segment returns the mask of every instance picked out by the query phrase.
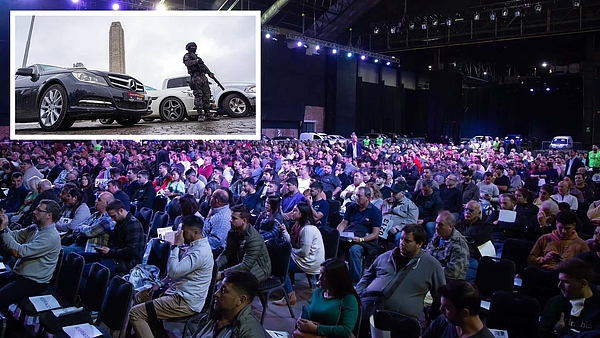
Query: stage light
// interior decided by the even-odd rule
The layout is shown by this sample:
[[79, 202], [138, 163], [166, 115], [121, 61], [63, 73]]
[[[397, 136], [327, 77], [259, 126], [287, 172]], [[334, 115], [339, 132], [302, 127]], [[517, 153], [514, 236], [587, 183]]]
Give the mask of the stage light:
[[379, 59], [375, 59], [374, 62], [375, 63], [379, 63]]
[[166, 5], [164, 3], [160, 3], [156, 5], [155, 9], [158, 11], [166, 11], [167, 9]]
[[483, 73], [483, 75], [487, 75], [488, 74], [485, 70]]
[[114, 10], [118, 10], [120, 9], [120, 5], [118, 3], [114, 3], [112, 6], [113, 11]]
[[265, 36], [266, 39], [270, 39], [271, 38], [271, 34], [267, 33]]
[[474, 12], [474, 21], [479, 21], [480, 19], [480, 15], [477, 11], [475, 14]]
[[421, 26], [422, 30], [426, 30], [427, 28], [427, 22], [422, 22]]
[[516, 17], [520, 17], [521, 15], [521, 11], [520, 9], [516, 9], [515, 12], [514, 16]]
[[77, 3], [80, 1], [78, 0], [72, 0], [72, 3]]
[[397, 27], [396, 26], [392, 26], [390, 29], [390, 33], [393, 34], [395, 34], [397, 30]]
[[410, 21], [412, 22], [409, 22], [409, 29], [412, 30], [413, 30], [415, 26], [414, 22]]
[[491, 21], [495, 21], [496, 20], [496, 16], [495, 12], [490, 12], [490, 13], [489, 17]]
[[530, 92], [534, 92], [534, 89], [532, 88], [529, 89]]
[[432, 26], [436, 27], [438, 25], [438, 21], [436, 17], [434, 20], [433, 18], [432, 25]]
[[332, 52], [332, 54], [337, 54], [338, 50], [337, 52], [337, 49], [333, 49]]
[[375, 33], [373, 34], [378, 34], [379, 32], [379, 28], [376, 26], [375, 25], [373, 32]]
[[573, 3], [573, 8], [575, 9], [579, 9], [580, 7], [580, 1], [578, 0], [574, 0]]
[[508, 17], [508, 9], [506, 8], [505, 7], [502, 11], [502, 15], [504, 18]]
[[535, 5], [534, 8], [536, 13], [541, 13], [542, 9], [542, 5], [539, 3]]
[[428, 70], [432, 70], [432, 66], [430, 64], [428, 67]]
[[302, 41], [298, 41], [297, 43], [297, 47], [302, 47], [303, 46], [303, 42]]
[[548, 66], [549, 65], [545, 62], [543, 62], [542, 64], [542, 68], [543, 66], [544, 68]]
[[362, 55], [361, 58], [361, 60], [364, 60], [362, 61], [366, 60], [366, 56], [364, 55]]
[[546, 90], [548, 92], [552, 91], [551, 90], [551, 88], [547, 87]]
[[452, 19], [450, 18], [449, 17], [446, 21], [446, 25], [449, 26], [453, 25], [452, 24]]
[[392, 63], [388, 61], [386, 64], [388, 66], [392, 65], [390, 64]]
[[319, 51], [320, 50], [320, 46], [318, 45], [316, 45], [315, 48], [315, 50]]
[[352, 57], [352, 53], [350, 52], [348, 52], [347, 55], [348, 58]]

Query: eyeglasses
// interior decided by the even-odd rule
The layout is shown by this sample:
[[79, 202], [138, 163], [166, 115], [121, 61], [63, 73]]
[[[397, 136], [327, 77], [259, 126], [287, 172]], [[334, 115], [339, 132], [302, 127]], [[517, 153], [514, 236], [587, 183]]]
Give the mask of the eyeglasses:
[[465, 213], [466, 212], [473, 213], [475, 212], [475, 209], [471, 208], [464, 208]]
[[47, 212], [49, 211], [41, 209], [38, 207], [37, 208], [36, 206], [35, 211], [40, 212], [48, 213]]

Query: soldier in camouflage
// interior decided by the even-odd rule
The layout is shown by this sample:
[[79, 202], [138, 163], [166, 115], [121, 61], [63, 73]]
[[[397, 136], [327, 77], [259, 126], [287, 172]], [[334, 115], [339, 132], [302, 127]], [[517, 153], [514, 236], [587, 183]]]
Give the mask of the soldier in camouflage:
[[198, 111], [199, 115], [198, 114], [199, 121], [204, 121], [207, 119], [213, 121], [218, 121], [219, 119], [216, 115], [216, 113], [211, 113], [210, 108], [210, 98], [211, 94], [206, 75], [213, 77], [214, 75], [203, 62], [203, 60], [196, 55], [197, 45], [193, 42], [189, 42], [186, 46], [187, 53], [183, 56], [183, 62], [186, 66], [191, 77], [190, 82], [190, 88], [192, 89], [194, 96], [194, 109]]

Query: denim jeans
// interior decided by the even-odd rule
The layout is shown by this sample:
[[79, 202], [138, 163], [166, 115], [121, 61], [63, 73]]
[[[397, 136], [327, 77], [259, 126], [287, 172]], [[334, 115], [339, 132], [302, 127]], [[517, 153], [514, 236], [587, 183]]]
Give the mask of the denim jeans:
[[503, 247], [505, 240], [503, 239], [493, 239], [493, 243], [496, 251], [496, 256], [497, 258], [501, 258], [503, 249]]
[[289, 293], [293, 291], [290, 277], [289, 276], [291, 274], [299, 273], [303, 272], [297, 265], [293, 259], [294, 258], [290, 258], [289, 266], [288, 271], [288, 275], [287, 277], [286, 275], [284, 289], [287, 293]]
[[425, 230], [427, 234], [427, 238], [428, 242], [432, 240], [435, 235], [436, 231], [436, 223], [434, 222], [428, 222], [424, 224]]
[[363, 267], [362, 268], [364, 250], [362, 246], [358, 244], [353, 244], [350, 248], [348, 252], [348, 264], [351, 280], [354, 283], [358, 283], [362, 277]]
[[474, 283], [476, 278], [477, 270], [479, 261], [472, 257], [469, 260], [469, 266], [466, 272], [466, 275], [465, 280]]

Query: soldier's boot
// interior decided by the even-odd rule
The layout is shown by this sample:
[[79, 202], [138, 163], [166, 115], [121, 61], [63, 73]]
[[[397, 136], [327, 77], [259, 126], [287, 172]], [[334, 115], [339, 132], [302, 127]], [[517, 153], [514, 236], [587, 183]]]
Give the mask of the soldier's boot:
[[210, 121], [219, 121], [220, 119], [218, 118], [216, 113], [212, 113], [209, 109], [205, 109], [204, 112], [204, 116]]
[[202, 109], [198, 109], [200, 108], [196, 109], [195, 109], [198, 113], [198, 121], [200, 122], [204, 122], [206, 119], [204, 115], [203, 116], [203, 112]]

